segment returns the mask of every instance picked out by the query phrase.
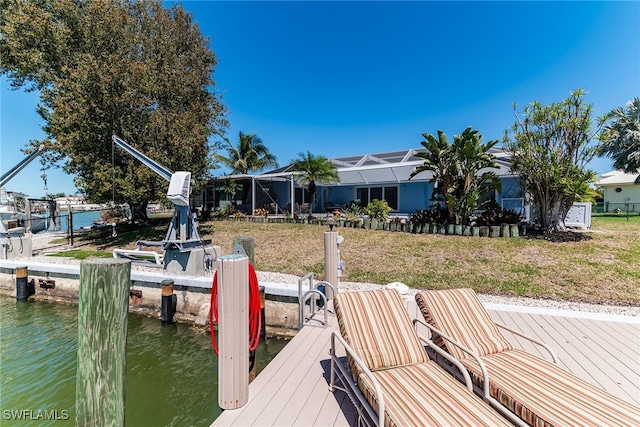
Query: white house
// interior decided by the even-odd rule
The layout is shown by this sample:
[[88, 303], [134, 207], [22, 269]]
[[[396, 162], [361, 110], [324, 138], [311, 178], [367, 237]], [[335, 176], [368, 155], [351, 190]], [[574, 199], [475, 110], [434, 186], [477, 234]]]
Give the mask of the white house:
[[612, 171], [602, 175], [596, 183], [596, 185], [604, 190], [604, 212], [612, 212], [619, 208], [621, 211], [640, 212], [640, 173], [625, 173], [622, 171]]

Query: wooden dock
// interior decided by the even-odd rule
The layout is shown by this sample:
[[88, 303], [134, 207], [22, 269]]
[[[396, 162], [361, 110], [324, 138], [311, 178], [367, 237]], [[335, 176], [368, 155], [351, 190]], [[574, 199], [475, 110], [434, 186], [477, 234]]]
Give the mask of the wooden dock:
[[[329, 353], [331, 332], [337, 328], [337, 320], [330, 314], [328, 328], [314, 325], [304, 327], [281, 351], [250, 385], [248, 403], [240, 409], [224, 411], [211, 426], [353, 426], [358, 424], [358, 414], [347, 396], [341, 392], [328, 392], [330, 370]], [[589, 382], [633, 404], [640, 405], [640, 322], [634, 321], [625, 322], [500, 310], [490, 310], [491, 316], [498, 322], [504, 324], [547, 343], [555, 350], [563, 367]], [[506, 333], [514, 345], [545, 357], [527, 342], [510, 334]], [[407, 309], [412, 317], [419, 317], [419, 312], [413, 299], [407, 299]]]

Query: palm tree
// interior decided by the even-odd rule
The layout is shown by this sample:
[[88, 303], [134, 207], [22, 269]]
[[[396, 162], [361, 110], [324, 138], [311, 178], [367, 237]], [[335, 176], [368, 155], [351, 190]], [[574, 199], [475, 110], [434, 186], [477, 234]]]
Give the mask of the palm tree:
[[477, 130], [472, 130], [468, 126], [461, 135], [454, 136], [454, 142], [450, 145], [447, 137], [442, 130], [438, 130], [438, 138], [428, 133], [422, 133], [425, 140], [421, 143], [427, 152], [416, 153], [415, 156], [424, 159], [424, 163], [415, 169], [409, 179], [424, 171], [430, 171], [434, 174], [430, 181], [434, 183], [434, 189], [432, 199], [445, 204], [450, 218], [457, 224], [469, 224], [471, 213], [478, 208], [478, 201], [483, 194], [493, 189], [499, 189], [501, 184], [496, 174], [490, 171], [485, 171], [479, 175], [480, 170], [487, 168], [498, 168], [494, 156], [488, 153], [489, 149], [496, 145], [498, 141], [493, 141], [483, 144], [482, 139]]
[[[251, 172], [257, 172], [263, 170], [268, 167], [277, 167], [278, 165], [276, 158], [268, 149], [261, 139], [255, 134], [245, 134], [240, 130], [238, 144], [236, 148], [228, 140], [226, 146], [228, 157], [218, 154], [213, 155], [214, 159], [231, 169], [231, 174], [240, 174], [245, 175]], [[243, 188], [243, 203], [247, 203], [251, 190]]]
[[335, 182], [339, 182], [339, 177], [336, 169], [333, 163], [325, 157], [320, 155], [316, 156], [308, 151], [305, 153], [298, 153], [298, 159], [294, 160], [292, 166], [291, 170], [300, 172], [298, 179], [298, 183], [303, 186], [307, 185], [314, 205], [315, 203], [316, 183], [322, 183], [327, 184]]
[[613, 122], [605, 126], [600, 136], [600, 143], [597, 148], [597, 153], [602, 156], [609, 155], [613, 158], [614, 162], [613, 166], [617, 169], [622, 169], [628, 173], [636, 173], [640, 168], [640, 98], [634, 98], [627, 103], [625, 108], [619, 107], [612, 110], [609, 114], [605, 116], [605, 120], [613, 119]]
[[418, 152], [414, 154], [417, 157], [424, 159], [424, 164], [418, 167], [410, 174], [409, 179], [425, 171], [430, 171], [434, 174], [430, 181], [434, 183], [434, 188], [431, 200], [446, 202], [446, 196], [449, 192], [452, 184], [452, 178], [456, 172], [454, 153], [450, 145], [447, 137], [442, 130], [438, 130], [438, 138], [427, 132], [422, 134], [425, 139], [421, 143], [427, 152]]
[[276, 158], [268, 149], [260, 138], [255, 134], [244, 134], [241, 130], [239, 133], [239, 141], [236, 148], [228, 140], [226, 148], [229, 156], [226, 157], [220, 154], [215, 154], [214, 159], [232, 169], [231, 174], [246, 174], [250, 172], [257, 172], [263, 170], [268, 167], [277, 167], [278, 165]]
[[501, 191], [501, 182], [495, 172], [486, 170], [479, 172], [484, 169], [500, 169], [495, 160], [495, 156], [487, 152], [497, 144], [497, 140], [490, 141], [485, 144], [482, 143], [482, 136], [478, 134], [478, 130], [473, 130], [469, 127], [460, 135], [455, 136], [452, 146], [457, 172], [456, 180], [452, 194], [447, 194], [447, 203], [454, 207], [455, 217], [455, 223], [467, 225], [474, 210], [480, 208], [479, 201], [482, 195], [493, 190]]

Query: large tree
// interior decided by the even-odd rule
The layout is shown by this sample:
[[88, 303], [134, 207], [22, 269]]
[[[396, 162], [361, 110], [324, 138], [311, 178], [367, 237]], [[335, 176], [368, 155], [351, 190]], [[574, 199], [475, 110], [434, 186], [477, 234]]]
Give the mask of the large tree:
[[216, 87], [212, 77], [216, 62], [215, 56], [191, 15], [178, 5], [166, 8], [157, 0], [105, 0], [90, 2], [77, 0], [37, 1], [4, 0], [2, 4], [0, 50], [2, 61], [1, 71], [14, 86], [41, 92], [38, 111], [44, 120], [47, 139], [30, 144], [45, 144], [48, 152], [43, 157], [48, 165], [63, 163], [64, 171], [75, 176], [75, 185], [94, 202], [128, 203], [134, 212], [144, 212], [147, 202], [164, 197], [168, 184], [126, 153], [112, 145], [111, 134], [117, 134], [143, 153], [172, 170], [189, 170], [196, 187], [204, 182], [212, 165], [210, 153], [210, 136], [222, 136], [226, 127], [225, 109], [218, 94], [211, 89]]
[[614, 161], [614, 168], [623, 170], [629, 173], [637, 173], [640, 169], [640, 98], [634, 98], [627, 103], [625, 108], [619, 107], [614, 109], [603, 118], [609, 122], [604, 127], [600, 137], [600, 143], [597, 150], [598, 154], [602, 156], [611, 156]]
[[565, 231], [564, 219], [568, 210], [589, 184], [595, 180], [595, 173], [585, 168], [595, 153], [595, 147], [590, 144], [602, 125], [594, 125], [592, 117], [592, 106], [584, 101], [585, 90], [578, 89], [572, 92], [567, 99], [559, 103], [552, 103], [546, 106], [536, 102], [525, 106], [522, 117], [518, 115], [514, 103], [514, 112], [516, 119], [510, 133], [505, 133], [505, 147], [511, 155], [511, 170], [519, 176], [520, 186], [533, 205], [535, 218], [543, 232]]
[[495, 169], [499, 167], [495, 161], [495, 156], [488, 151], [498, 143], [497, 139], [482, 144], [482, 137], [477, 131], [468, 126], [461, 134], [454, 136], [453, 143], [449, 144], [448, 139], [442, 130], [438, 130], [438, 138], [428, 133], [422, 133], [425, 140], [421, 142], [426, 151], [414, 154], [424, 159], [424, 163], [413, 171], [409, 179], [424, 171], [431, 171], [433, 175], [430, 181], [434, 183], [432, 200], [445, 204], [449, 213], [451, 220], [458, 224], [469, 224], [472, 212], [481, 207], [480, 198], [486, 193], [501, 188], [500, 180], [495, 173], [488, 169]]
[[336, 168], [332, 162], [324, 156], [311, 154], [308, 150], [306, 153], [298, 153], [298, 158], [293, 161], [291, 170], [299, 172], [297, 179], [298, 183], [303, 186], [307, 186], [314, 206], [315, 204], [315, 195], [317, 187], [317, 183], [322, 183], [326, 184], [339, 182], [339, 176]]

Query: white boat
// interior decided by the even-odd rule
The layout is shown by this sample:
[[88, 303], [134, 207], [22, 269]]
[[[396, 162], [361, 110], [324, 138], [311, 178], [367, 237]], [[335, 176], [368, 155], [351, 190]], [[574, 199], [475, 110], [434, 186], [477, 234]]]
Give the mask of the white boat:
[[[27, 227], [27, 214], [22, 210], [17, 207], [16, 196], [13, 192], [7, 192], [4, 188], [0, 188], [0, 218], [7, 226], [7, 228], [18, 227]], [[31, 229], [32, 233], [37, 233], [46, 230], [47, 226], [47, 217], [41, 214], [31, 213]]]

